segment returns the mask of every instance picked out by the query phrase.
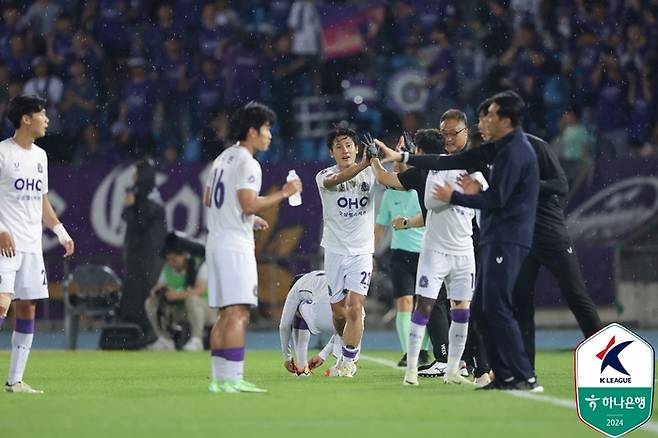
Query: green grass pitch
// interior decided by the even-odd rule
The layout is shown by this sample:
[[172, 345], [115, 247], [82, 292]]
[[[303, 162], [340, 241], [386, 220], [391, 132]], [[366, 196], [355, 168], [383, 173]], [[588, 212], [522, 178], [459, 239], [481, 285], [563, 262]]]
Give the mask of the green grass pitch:
[[[192, 437], [360, 437], [476, 437], [480, 438], [513, 437], [573, 437], [602, 436], [579, 421], [575, 409], [567, 405], [573, 398], [572, 354], [568, 352], [541, 352], [538, 356], [538, 375], [547, 392], [534, 398], [523, 398], [500, 392], [484, 393], [465, 387], [444, 385], [439, 379], [421, 379], [421, 386], [413, 388], [401, 386], [402, 371], [387, 366], [400, 355], [393, 352], [367, 352], [360, 362], [358, 375], [354, 379], [326, 378], [321, 372], [306, 378], [297, 378], [284, 371], [279, 352], [247, 351], [246, 379], [270, 390], [269, 394], [211, 394], [207, 391], [210, 364], [209, 353], [101, 352], [58, 352], [36, 351], [31, 354], [25, 381], [47, 392], [43, 395], [0, 394], [0, 414], [3, 437]], [[643, 437], [658, 436], [658, 425], [651, 421], [649, 427], [631, 432], [630, 436]], [[0, 353], [1, 371], [5, 372], [9, 359], [7, 350]]]

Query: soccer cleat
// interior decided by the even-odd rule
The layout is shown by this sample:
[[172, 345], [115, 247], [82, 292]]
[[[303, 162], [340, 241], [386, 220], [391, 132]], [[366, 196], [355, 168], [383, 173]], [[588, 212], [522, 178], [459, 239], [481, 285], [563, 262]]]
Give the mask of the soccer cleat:
[[156, 341], [146, 347], [147, 350], [156, 351], [171, 351], [175, 350], [175, 345], [173, 340], [162, 337], [158, 337]]
[[187, 343], [182, 347], [182, 350], [187, 351], [203, 351], [203, 343], [201, 339], [197, 337], [191, 337]]
[[351, 378], [355, 376], [357, 373], [357, 367], [355, 363], [351, 361], [344, 360], [341, 364], [338, 369], [338, 375], [341, 377], [347, 377]]
[[418, 369], [418, 376], [423, 377], [440, 377], [444, 375], [447, 367], [446, 363], [434, 361], [428, 365], [420, 366]]
[[443, 380], [445, 384], [462, 384], [473, 385], [474, 382], [461, 375], [462, 374], [458, 371], [455, 372], [447, 373], [443, 375]]
[[208, 390], [213, 393], [236, 393], [241, 392], [234, 386], [233, 381], [225, 380], [219, 380], [215, 381], [212, 381], [209, 386]]
[[295, 374], [300, 377], [305, 377], [310, 375], [311, 373], [311, 372], [308, 366], [306, 366], [302, 369], [297, 368]]
[[4, 391], [10, 393], [15, 393], [36, 394], [42, 394], [45, 392], [42, 390], [36, 390], [26, 383], [20, 381], [10, 385], [8, 382], [5, 384]]
[[405, 352], [397, 364], [397, 367], [406, 368], [407, 364], [407, 355]]
[[421, 366], [427, 365], [431, 362], [429, 358], [429, 354], [427, 350], [420, 350], [418, 361], [418, 365]]
[[489, 384], [492, 380], [489, 374], [490, 373], [485, 373], [480, 376], [475, 378], [475, 382], [476, 386], [480, 387], [480, 388], [485, 386]]
[[242, 379], [233, 382], [234, 386], [239, 392], [252, 393], [266, 393], [269, 392], [265, 389], [259, 388], [255, 385]]
[[419, 385], [418, 380], [419, 371], [412, 369], [411, 370], [407, 369], [403, 380], [403, 385], [406, 386], [415, 386]]

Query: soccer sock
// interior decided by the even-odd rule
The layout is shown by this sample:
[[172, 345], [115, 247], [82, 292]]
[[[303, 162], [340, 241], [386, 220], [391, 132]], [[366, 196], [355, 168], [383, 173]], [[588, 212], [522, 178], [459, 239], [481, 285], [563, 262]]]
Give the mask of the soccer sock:
[[223, 355], [226, 360], [226, 378], [233, 380], [241, 380], [243, 377], [244, 367], [244, 363], [245, 347], [230, 348], [223, 350]]
[[226, 360], [223, 356], [223, 350], [219, 349], [211, 350], [211, 362], [212, 380], [215, 381], [223, 379], [226, 379]]
[[395, 319], [396, 328], [398, 335], [401, 347], [403, 353], [407, 353], [407, 343], [409, 335], [409, 332], [411, 312], [404, 312], [398, 311], [396, 315], [396, 321]]
[[308, 361], [308, 347], [311, 335], [307, 325], [304, 319], [296, 317], [293, 322], [293, 328], [294, 326], [298, 334], [294, 338], [295, 354], [297, 361], [297, 369], [304, 369]]
[[342, 347], [342, 352], [343, 360], [345, 361], [354, 362], [359, 352], [359, 348], [357, 347], [345, 346]]
[[16, 319], [14, 330], [12, 337], [12, 348], [9, 372], [7, 382], [11, 385], [23, 380], [23, 377], [34, 335], [34, 320], [22, 319]]
[[408, 344], [407, 359], [407, 370], [416, 370], [418, 366], [418, 358], [421, 347], [421, 345], [425, 332], [427, 323], [429, 318], [416, 311], [412, 313], [411, 319]]
[[451, 316], [452, 322], [450, 326], [449, 333], [448, 358], [446, 373], [453, 373], [459, 370], [460, 361], [464, 351], [466, 343], [468, 331], [468, 324], [470, 313], [470, 309], [451, 309]]

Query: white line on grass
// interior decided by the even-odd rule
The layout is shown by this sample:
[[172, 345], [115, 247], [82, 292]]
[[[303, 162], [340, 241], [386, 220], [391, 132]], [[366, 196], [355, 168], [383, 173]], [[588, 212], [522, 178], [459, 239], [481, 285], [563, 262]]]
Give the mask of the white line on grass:
[[[524, 398], [544, 402], [557, 406], [570, 409], [575, 409], [575, 401], [563, 399], [545, 395], [541, 395], [533, 393], [516, 391], [503, 391], [503, 393], [520, 398]], [[390, 360], [367, 355], [360, 355], [360, 358], [391, 368], [401, 370], [405, 369], [398, 367], [396, 363]], [[639, 429], [643, 429], [658, 434], [658, 423], [651, 422], [647, 422]]]

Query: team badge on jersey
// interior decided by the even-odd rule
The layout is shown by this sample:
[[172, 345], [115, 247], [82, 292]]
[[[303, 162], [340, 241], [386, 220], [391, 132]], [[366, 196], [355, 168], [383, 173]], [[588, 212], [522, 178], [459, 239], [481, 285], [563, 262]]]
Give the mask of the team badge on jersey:
[[368, 192], [370, 189], [370, 184], [367, 182], [363, 182], [361, 185], [361, 190], [364, 192]]
[[422, 288], [427, 288], [429, 283], [428, 277], [424, 275], [422, 275], [419, 280], [419, 286]]
[[38, 163], [37, 166], [37, 170], [39, 173], [43, 173], [43, 167], [41, 163]]
[[248, 182], [251, 183], [255, 182], [255, 177], [254, 175], [250, 175], [248, 179]]

